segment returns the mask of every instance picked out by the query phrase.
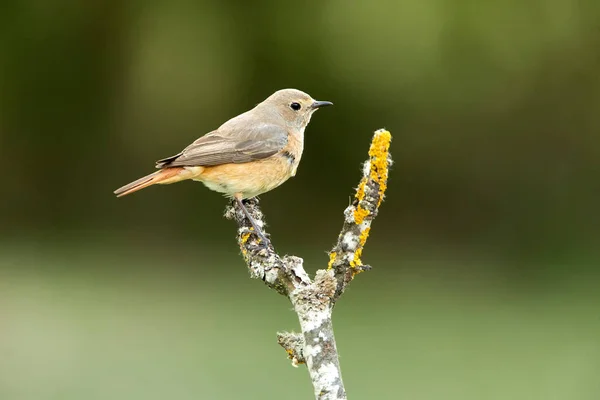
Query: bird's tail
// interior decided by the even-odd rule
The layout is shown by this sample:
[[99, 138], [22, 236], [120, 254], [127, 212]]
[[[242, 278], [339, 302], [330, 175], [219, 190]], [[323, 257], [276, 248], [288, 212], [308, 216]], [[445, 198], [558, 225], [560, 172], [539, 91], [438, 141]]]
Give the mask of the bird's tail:
[[189, 178], [188, 174], [182, 173], [187, 171], [184, 168], [178, 167], [168, 168], [160, 170], [134, 181], [114, 191], [118, 198], [127, 195], [155, 184], [165, 184], [174, 183]]

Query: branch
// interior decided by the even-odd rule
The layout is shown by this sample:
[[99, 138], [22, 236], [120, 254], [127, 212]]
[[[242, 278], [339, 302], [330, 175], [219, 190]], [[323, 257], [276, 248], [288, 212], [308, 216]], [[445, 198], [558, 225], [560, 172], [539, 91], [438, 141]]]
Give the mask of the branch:
[[305, 344], [304, 335], [293, 332], [278, 332], [277, 334], [278, 342], [286, 351], [288, 354], [288, 358], [292, 359], [292, 365], [296, 367], [300, 364], [305, 364], [306, 360], [303, 353]]
[[[369, 152], [370, 159], [364, 164], [363, 177], [359, 185], [353, 203], [344, 211], [345, 221], [336, 245], [330, 253], [328, 268], [317, 271], [313, 282], [303, 268], [303, 259], [293, 256], [280, 257], [271, 245], [264, 246], [235, 200], [227, 209], [225, 216], [236, 221], [238, 225], [237, 241], [252, 277], [262, 280], [265, 284], [290, 300], [298, 316], [302, 333], [278, 333], [278, 342], [286, 351], [294, 366], [306, 363], [313, 384], [316, 400], [334, 400], [347, 398], [343, 383], [331, 318], [334, 305], [356, 274], [370, 268], [362, 264], [360, 257], [373, 220], [384, 197], [391, 158], [388, 153], [391, 137], [389, 131], [377, 130], [374, 135]], [[244, 201], [249, 213], [264, 233], [264, 217], [258, 206], [259, 200], [255, 198]]]
[[[284, 296], [288, 296], [295, 289], [310, 284], [310, 279], [303, 268], [303, 261], [300, 257], [288, 256], [281, 258], [270, 245], [266, 248], [254, 231], [251, 224], [234, 200], [231, 206], [227, 207], [225, 217], [229, 219], [235, 219], [239, 226], [237, 238], [242, 254], [249, 269], [251, 277], [260, 279], [268, 286]], [[246, 208], [257, 224], [264, 232], [264, 217], [258, 206], [259, 201], [256, 197], [245, 201]]]
[[357, 274], [372, 267], [362, 264], [361, 257], [363, 249], [369, 235], [372, 222], [377, 215], [379, 207], [384, 199], [389, 170], [392, 161], [389, 149], [392, 135], [387, 131], [382, 129], [375, 132], [369, 151], [369, 159], [363, 164], [363, 176], [356, 191], [353, 202], [344, 211], [345, 220], [336, 244], [329, 253], [330, 258], [328, 268], [334, 270], [337, 282], [337, 286], [333, 302], [337, 301], [347, 286]]

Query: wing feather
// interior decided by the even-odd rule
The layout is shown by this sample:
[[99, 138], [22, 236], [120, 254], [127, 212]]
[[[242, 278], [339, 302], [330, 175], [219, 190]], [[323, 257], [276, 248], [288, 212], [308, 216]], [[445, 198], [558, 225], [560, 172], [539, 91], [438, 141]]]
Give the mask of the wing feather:
[[156, 167], [160, 168], [180, 166], [211, 166], [230, 163], [245, 163], [269, 157], [280, 151], [286, 146], [288, 139], [286, 130], [278, 125], [270, 124], [258, 124], [253, 127], [245, 127], [241, 129], [222, 129], [211, 132], [198, 139], [180, 153], [170, 157], [157, 161]]

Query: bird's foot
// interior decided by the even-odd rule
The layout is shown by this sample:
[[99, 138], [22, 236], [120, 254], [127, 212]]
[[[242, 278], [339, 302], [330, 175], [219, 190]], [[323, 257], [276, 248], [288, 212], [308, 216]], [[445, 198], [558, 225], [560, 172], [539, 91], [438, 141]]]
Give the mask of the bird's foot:
[[253, 229], [253, 233], [257, 236], [259, 240], [258, 239], [257, 245], [262, 248], [268, 249], [269, 247], [273, 247], [270, 240], [266, 236], [262, 231]]

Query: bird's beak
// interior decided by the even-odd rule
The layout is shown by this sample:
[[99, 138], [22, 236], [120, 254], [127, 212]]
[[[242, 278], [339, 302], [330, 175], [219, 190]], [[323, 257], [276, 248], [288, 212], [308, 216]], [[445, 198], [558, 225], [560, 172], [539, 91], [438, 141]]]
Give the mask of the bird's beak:
[[311, 108], [316, 110], [316, 109], [327, 106], [332, 106], [333, 104], [332, 102], [326, 101], [314, 101], [311, 106]]

